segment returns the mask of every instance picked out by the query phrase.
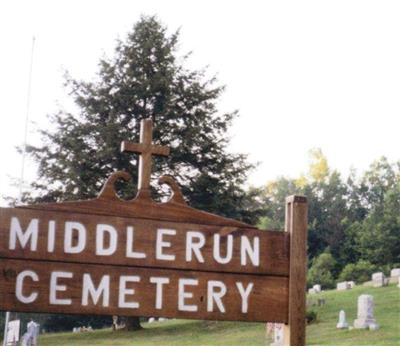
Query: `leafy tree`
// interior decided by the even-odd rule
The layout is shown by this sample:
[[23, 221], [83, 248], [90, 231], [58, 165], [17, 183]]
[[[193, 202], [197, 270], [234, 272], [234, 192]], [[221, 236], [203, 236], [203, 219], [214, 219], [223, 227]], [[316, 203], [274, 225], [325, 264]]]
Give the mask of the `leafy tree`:
[[372, 275], [377, 269], [377, 267], [369, 262], [370, 261], [361, 260], [356, 263], [350, 263], [345, 266], [339, 276], [339, 281], [354, 281], [357, 283], [362, 283], [370, 280]]
[[332, 272], [335, 266], [335, 261], [333, 257], [330, 253], [322, 253], [312, 261], [312, 265], [308, 272], [307, 277], [307, 283], [309, 287], [315, 284], [319, 284], [325, 288], [330, 288], [334, 287], [334, 278]]
[[294, 194], [300, 190], [295, 184], [293, 180], [281, 177], [276, 180], [268, 183], [262, 192], [265, 205], [265, 215], [260, 220], [259, 227], [266, 229], [284, 229], [285, 213], [285, 201], [287, 196]]
[[[139, 141], [139, 124], [141, 119], [152, 118], [155, 126], [153, 136], [155, 143], [172, 147], [169, 158], [154, 158], [154, 178], [162, 174], [172, 174], [180, 184], [183, 193], [193, 207], [254, 223], [260, 215], [261, 205], [254, 199], [256, 192], [247, 193], [243, 187], [248, 172], [253, 166], [247, 162], [246, 155], [228, 153], [226, 149], [228, 142], [227, 131], [237, 113], [220, 113], [217, 109], [217, 102], [225, 87], [216, 85], [216, 78], [206, 79], [206, 71], [190, 71], [184, 65], [189, 55], [177, 56], [179, 32], [169, 33], [156, 17], [142, 17], [135, 25], [124, 41], [118, 41], [113, 59], [104, 58], [100, 60], [97, 79], [90, 82], [75, 80], [67, 75], [66, 82], [76, 106], [76, 112], [60, 111], [51, 118], [56, 127], [54, 131], [42, 130], [43, 147], [28, 147], [30, 155], [38, 162], [38, 180], [31, 184], [33, 193], [25, 195], [24, 200], [31, 203], [83, 199], [95, 197], [108, 176], [116, 170], [125, 170], [132, 174], [133, 181], [137, 181], [136, 160], [130, 155], [120, 153], [120, 143], [124, 140]], [[132, 198], [134, 186], [125, 184], [120, 189], [121, 196]]]
[[360, 184], [360, 193], [362, 197], [363, 203], [369, 210], [378, 208], [383, 206], [385, 195], [392, 187], [399, 183], [400, 179], [400, 168], [399, 170], [400, 161], [396, 164], [391, 164], [386, 157], [381, 157], [381, 158], [373, 162], [370, 167], [365, 173]]
[[309, 177], [315, 182], [321, 182], [325, 180], [329, 175], [329, 170], [328, 161], [326, 157], [320, 148], [315, 148], [311, 150], [310, 149], [309, 156], [310, 154]]
[[399, 214], [400, 206], [400, 182], [395, 186], [386, 192], [381, 206], [376, 206], [365, 219], [363, 225], [363, 232], [358, 233], [357, 243], [361, 258], [368, 260], [375, 264], [382, 265], [400, 262], [400, 218]]

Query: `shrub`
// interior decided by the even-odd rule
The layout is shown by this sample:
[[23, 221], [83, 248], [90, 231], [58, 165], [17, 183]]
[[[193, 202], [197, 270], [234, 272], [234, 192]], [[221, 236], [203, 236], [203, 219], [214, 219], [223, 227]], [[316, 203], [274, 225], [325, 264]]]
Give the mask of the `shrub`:
[[365, 282], [371, 280], [371, 275], [379, 269], [374, 265], [369, 262], [364, 260], [360, 260], [359, 262], [355, 263], [351, 263], [346, 265], [339, 276], [339, 281], [355, 281], [356, 283], [360, 283]]
[[311, 310], [306, 312], [306, 320], [307, 324], [309, 324], [313, 323], [317, 321], [317, 312], [313, 310]]
[[324, 288], [334, 288], [335, 282], [332, 273], [336, 263], [334, 259], [330, 253], [323, 253], [315, 258], [312, 263], [311, 267], [308, 272], [307, 279], [308, 286], [310, 287], [315, 284], [320, 284]]

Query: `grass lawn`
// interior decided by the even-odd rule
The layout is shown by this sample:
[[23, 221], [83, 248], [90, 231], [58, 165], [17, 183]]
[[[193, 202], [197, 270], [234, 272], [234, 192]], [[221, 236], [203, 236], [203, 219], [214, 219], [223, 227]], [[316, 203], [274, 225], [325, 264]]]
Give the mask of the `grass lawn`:
[[[377, 288], [358, 286], [348, 291], [327, 291], [317, 295], [310, 296], [311, 301], [322, 297], [326, 299], [326, 305], [319, 307], [315, 306], [311, 308], [318, 313], [318, 322], [309, 326], [307, 330], [307, 345], [362, 346], [400, 346], [400, 289], [393, 285], [388, 287]], [[150, 324], [145, 323], [142, 331], [132, 333], [119, 331], [101, 330], [88, 333], [77, 334], [67, 333], [47, 334], [40, 336], [39, 346], [100, 346], [104, 345], [127, 346], [167, 345], [172, 346], [197, 345], [246, 346], [256, 345], [269, 346], [270, 340], [265, 338], [265, 324], [236, 322], [215, 322], [180, 320], [171, 320], [164, 322], [158, 322]], [[339, 310], [344, 309], [350, 326], [356, 317], [357, 309], [357, 297], [362, 294], [373, 294], [375, 303], [375, 315], [378, 323], [381, 327], [378, 331], [360, 330], [336, 330], [336, 326]]]

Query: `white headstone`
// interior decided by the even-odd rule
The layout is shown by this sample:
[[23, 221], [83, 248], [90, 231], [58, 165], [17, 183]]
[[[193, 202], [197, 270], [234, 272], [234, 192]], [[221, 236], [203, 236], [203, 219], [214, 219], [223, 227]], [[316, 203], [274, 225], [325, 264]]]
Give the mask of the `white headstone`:
[[272, 346], [283, 346], [284, 333], [284, 329], [283, 324], [277, 323], [275, 323], [274, 328], [274, 336], [273, 343], [269, 345]]
[[400, 268], [395, 268], [391, 270], [390, 276], [393, 277], [400, 277]]
[[[23, 341], [22, 344], [24, 346], [37, 346], [37, 339], [39, 335], [40, 331], [40, 325], [31, 320], [27, 325], [27, 331], [24, 335]], [[73, 331], [75, 330], [78, 328], [74, 328]]]
[[385, 278], [384, 274], [382, 272], [379, 272], [372, 274], [372, 277], [373, 287], [382, 287], [384, 286], [386, 281]]
[[7, 331], [7, 346], [8, 344], [8, 343], [13, 344], [19, 341], [20, 333], [20, 320], [13, 320], [8, 322]]
[[308, 291], [309, 294], [313, 294], [317, 293], [314, 288], [309, 288]]
[[346, 329], [348, 328], [348, 324], [346, 320], [345, 310], [341, 310], [339, 314], [339, 320], [337, 324], [337, 329]]
[[348, 282], [339, 282], [341, 283], [337, 283], [337, 290], [346, 290], [350, 288], [348, 284]]
[[148, 321], [148, 323], [151, 323], [155, 322], [155, 318], [154, 317], [150, 317]]
[[163, 322], [169, 320], [166, 318], [161, 317], [157, 320], [160, 322]]
[[316, 293], [320, 293], [322, 291], [321, 289], [321, 285], [319, 284], [315, 284], [313, 287], [313, 288]]
[[354, 281], [348, 281], [347, 283], [349, 288], [351, 289], [355, 287], [355, 285], [356, 285]]
[[357, 318], [354, 322], [354, 328], [361, 329], [368, 329], [375, 330], [379, 328], [378, 324], [377, 324], [373, 314], [374, 310], [373, 295], [367, 295], [363, 294], [358, 297], [358, 303]]

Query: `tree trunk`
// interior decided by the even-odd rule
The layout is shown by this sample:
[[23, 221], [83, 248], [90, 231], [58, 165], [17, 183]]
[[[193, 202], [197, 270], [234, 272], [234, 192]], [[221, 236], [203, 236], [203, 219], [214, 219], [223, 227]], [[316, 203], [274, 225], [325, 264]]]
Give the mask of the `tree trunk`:
[[125, 317], [125, 328], [123, 328], [127, 331], [134, 331], [142, 329], [143, 327], [141, 326], [139, 317], [134, 317], [128, 316], [130, 317]]

